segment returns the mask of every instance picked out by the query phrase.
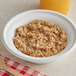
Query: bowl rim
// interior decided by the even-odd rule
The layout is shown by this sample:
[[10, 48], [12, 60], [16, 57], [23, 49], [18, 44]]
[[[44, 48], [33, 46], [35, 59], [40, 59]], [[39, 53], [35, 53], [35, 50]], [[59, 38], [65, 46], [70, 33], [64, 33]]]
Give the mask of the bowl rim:
[[21, 59], [23, 59], [29, 61], [35, 60], [36, 61], [40, 61], [45, 60], [43, 61], [53, 60], [65, 55], [71, 52], [72, 48], [73, 50], [75, 48], [76, 40], [75, 38], [75, 41], [70, 49], [70, 50], [69, 50], [65, 53], [62, 54], [60, 53], [56, 55], [47, 57], [34, 57], [26, 55], [20, 52], [19, 53], [12, 51], [14, 50], [10, 48], [7, 44], [5, 37], [5, 32], [7, 25], [9, 25], [11, 21], [12, 23], [12, 20], [13, 20], [18, 16], [25, 13], [31, 12], [35, 12], [39, 11], [44, 12], [49, 12], [60, 16], [72, 23], [72, 24], [75, 29], [76, 32], [76, 27], [74, 22], [70, 19], [64, 15], [60, 13], [53, 11], [49, 10], [35, 9], [36, 10], [31, 10], [25, 11], [21, 13], [19, 13], [19, 14], [15, 16], [10, 20], [8, 22], [5, 26], [2, 33], [2, 37], [1, 35], [2, 39], [1, 37], [2, 42], [7, 50], [17, 57]]

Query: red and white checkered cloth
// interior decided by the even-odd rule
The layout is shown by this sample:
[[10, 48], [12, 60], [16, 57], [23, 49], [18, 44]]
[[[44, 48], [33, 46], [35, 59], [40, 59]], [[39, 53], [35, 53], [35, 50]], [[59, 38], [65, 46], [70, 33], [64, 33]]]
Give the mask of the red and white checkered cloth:
[[[10, 59], [6, 57], [3, 57], [7, 66], [13, 68], [15, 70], [16, 70], [21, 73], [25, 76], [48, 76], [43, 74], [42, 74], [38, 71], [31, 68], [27, 66], [25, 66], [17, 62]], [[11, 74], [3, 70], [0, 70], [0, 76], [13, 76]]]

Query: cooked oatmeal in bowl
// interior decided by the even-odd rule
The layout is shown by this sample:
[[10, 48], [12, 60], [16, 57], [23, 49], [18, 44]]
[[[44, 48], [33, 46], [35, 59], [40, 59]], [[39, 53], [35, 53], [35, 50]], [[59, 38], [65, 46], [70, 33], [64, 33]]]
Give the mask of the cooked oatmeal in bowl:
[[21, 26], [16, 29], [16, 33], [13, 40], [15, 47], [21, 52], [27, 55], [35, 57], [46, 57], [55, 55], [61, 52], [66, 46], [67, 40], [67, 36], [64, 30], [57, 24], [52, 23], [44, 21], [45, 20], [35, 20], [30, 23], [26, 25]]
[[[10, 53], [19, 58], [23, 60], [25, 60], [33, 63], [40, 64], [48, 63], [54, 61], [59, 58], [63, 57], [68, 54], [72, 52], [75, 49], [76, 45], [76, 24], [71, 20], [67, 17], [57, 12], [48, 10], [29, 10], [31, 11], [26, 11], [22, 13], [21, 13], [14, 17], [6, 24], [2, 33], [2, 41], [5, 47]], [[37, 19], [39, 20], [36, 20]]]

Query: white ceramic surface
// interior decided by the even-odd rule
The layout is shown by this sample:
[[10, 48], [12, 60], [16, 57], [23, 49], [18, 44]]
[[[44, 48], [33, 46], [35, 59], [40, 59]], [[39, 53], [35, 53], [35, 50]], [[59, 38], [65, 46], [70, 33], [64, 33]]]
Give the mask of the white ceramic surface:
[[[63, 15], [59, 13], [47, 10], [30, 10], [32, 11], [27, 11], [19, 14], [10, 20], [6, 25], [3, 31], [2, 38], [3, 43], [4, 45], [8, 50], [10, 52], [19, 58], [29, 61], [33, 63], [41, 64], [46, 63], [53, 61], [53, 60], [65, 55], [66, 54], [70, 52], [71, 52], [71, 50], [75, 47], [76, 41], [76, 36], [75, 31], [76, 33], [76, 28], [74, 22], [68, 18]], [[45, 21], [56, 23], [60, 25], [65, 31], [67, 33], [68, 39], [66, 48], [60, 53], [56, 55], [49, 57], [41, 58], [31, 57], [24, 54], [18, 51], [15, 47], [13, 43], [13, 36], [14, 38], [16, 28], [22, 25], [27, 24], [32, 21], [36, 19], [38, 19], [47, 20]]]

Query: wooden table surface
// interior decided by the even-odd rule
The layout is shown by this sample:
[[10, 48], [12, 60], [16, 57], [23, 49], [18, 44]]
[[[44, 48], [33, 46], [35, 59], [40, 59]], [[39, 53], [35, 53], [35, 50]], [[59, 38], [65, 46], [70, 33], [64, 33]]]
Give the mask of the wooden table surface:
[[[56, 60], [50, 63], [42, 65], [33, 64], [26, 61], [20, 59], [16, 57], [7, 51], [3, 45], [1, 41], [1, 36], [2, 30], [5, 25], [8, 21], [9, 20], [14, 16], [19, 13], [24, 11], [32, 9], [36, 9], [40, 8], [39, 5], [40, 7], [39, 2], [39, 0], [0, 0], [0, 54], [3, 54], [1, 55], [6, 56], [25, 65], [32, 67], [32, 68], [37, 70], [48, 75], [49, 76], [76, 76], [76, 50], [74, 49], [71, 53], [66, 56]], [[72, 0], [71, 8], [67, 16], [70, 18], [76, 23], [76, 0]]]

